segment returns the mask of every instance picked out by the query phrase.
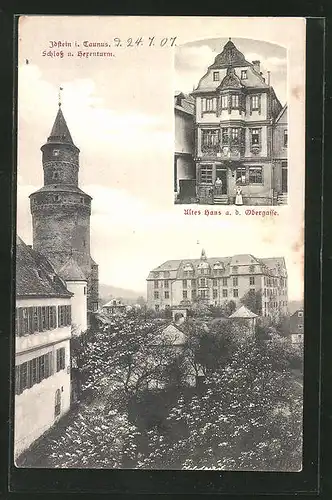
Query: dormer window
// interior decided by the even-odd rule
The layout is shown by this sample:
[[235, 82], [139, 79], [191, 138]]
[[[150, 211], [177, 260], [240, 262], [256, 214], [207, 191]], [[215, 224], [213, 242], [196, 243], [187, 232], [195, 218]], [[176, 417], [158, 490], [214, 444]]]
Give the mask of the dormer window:
[[53, 201], [56, 202], [58, 202], [60, 200], [60, 196], [58, 195], [54, 195], [53, 197]]
[[241, 78], [242, 80], [247, 79], [247, 70], [241, 70]]
[[59, 173], [56, 171], [55, 170], [52, 174], [52, 179], [54, 180], [58, 180], [59, 178]]
[[60, 150], [58, 149], [54, 149], [52, 153], [54, 157], [55, 156], [59, 156]]
[[83, 205], [84, 201], [84, 198], [82, 197], [80, 197], [80, 201]]
[[219, 81], [220, 77], [219, 73], [218, 71], [214, 71], [213, 74], [213, 81]]

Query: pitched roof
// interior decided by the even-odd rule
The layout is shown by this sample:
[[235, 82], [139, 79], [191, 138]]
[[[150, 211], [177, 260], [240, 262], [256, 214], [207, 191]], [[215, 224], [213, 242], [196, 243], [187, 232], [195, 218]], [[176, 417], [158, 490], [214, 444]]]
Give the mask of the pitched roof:
[[186, 342], [186, 337], [184, 333], [180, 330], [173, 324], [170, 324], [164, 329], [158, 337], [156, 337], [160, 342], [165, 343], [169, 345], [182, 345]]
[[71, 297], [72, 293], [68, 291], [64, 283], [48, 260], [41, 254], [37, 252], [23, 242], [24, 241], [17, 235], [16, 256], [16, 293], [17, 297]]
[[68, 143], [74, 145], [72, 138], [65, 119], [60, 105], [59, 106], [58, 111], [51, 131], [50, 135], [47, 140], [47, 142], [55, 142], [60, 143], [58, 142]]
[[222, 52], [217, 55], [213, 64], [208, 68], [226, 68], [230, 66], [234, 67], [239, 66], [251, 66], [252, 64], [246, 60], [243, 54], [236, 47], [230, 38], [229, 40], [225, 45]]
[[229, 318], [254, 318], [258, 317], [258, 315], [249, 310], [246, 306], [243, 305], [233, 313]]
[[183, 93], [179, 91], [175, 92], [174, 101], [174, 105], [175, 109], [191, 115], [195, 115], [195, 100], [194, 98]]
[[60, 269], [58, 274], [63, 280], [68, 281], [87, 281], [87, 279], [84, 273], [74, 258], [71, 256]]
[[276, 273], [278, 271], [281, 276], [287, 276], [287, 272], [284, 257], [268, 258], [257, 258], [250, 254], [239, 254], [234, 256], [222, 257], [209, 257], [203, 260], [201, 259], [188, 259], [170, 260], [163, 263], [159, 266], [151, 270], [147, 279], [150, 280], [155, 279], [154, 273], [159, 272], [169, 271], [169, 279], [175, 279], [179, 277], [180, 270], [187, 264], [189, 264], [196, 268], [203, 262], [207, 262], [211, 266], [221, 263], [226, 271], [226, 275], [230, 271], [230, 266], [234, 266], [263, 265], [270, 270], [275, 269]]

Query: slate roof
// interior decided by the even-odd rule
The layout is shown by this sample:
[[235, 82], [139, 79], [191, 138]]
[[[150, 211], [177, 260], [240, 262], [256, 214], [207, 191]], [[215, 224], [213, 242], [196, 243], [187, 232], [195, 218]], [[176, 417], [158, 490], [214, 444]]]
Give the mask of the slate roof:
[[16, 297], [61, 297], [70, 298], [73, 294], [67, 290], [65, 284], [56, 272], [48, 260], [41, 254], [37, 252], [23, 242], [24, 241], [17, 235], [16, 258]]
[[62, 110], [60, 105], [50, 134], [46, 142], [67, 143], [74, 145], [72, 138], [62, 111]]
[[174, 106], [176, 110], [192, 115], [196, 114], [195, 113], [195, 99], [181, 92], [177, 91], [176, 90], [174, 97]]
[[61, 278], [66, 281], [87, 281], [86, 277], [84, 273], [76, 261], [73, 257], [70, 257], [61, 268], [58, 273]]
[[229, 318], [254, 318], [258, 317], [258, 315], [249, 310], [246, 306], [243, 305], [233, 313]]
[[[157, 279], [154, 273], [168, 271], [170, 272], [169, 279], [175, 279], [179, 278], [181, 269], [187, 264], [191, 264], [196, 269], [202, 262], [206, 262], [212, 266], [218, 263], [224, 264], [225, 272], [225, 276], [229, 275], [230, 266], [252, 265], [261, 265], [266, 266], [268, 270], [275, 270], [276, 273], [282, 276], [287, 276], [285, 261], [283, 257], [269, 258], [257, 258], [250, 254], [241, 254], [237, 255], [224, 257], [211, 257], [203, 260], [199, 258], [197, 259], [191, 259], [171, 260], [167, 261], [150, 271], [147, 280]], [[166, 279], [165, 275], [162, 279]]]

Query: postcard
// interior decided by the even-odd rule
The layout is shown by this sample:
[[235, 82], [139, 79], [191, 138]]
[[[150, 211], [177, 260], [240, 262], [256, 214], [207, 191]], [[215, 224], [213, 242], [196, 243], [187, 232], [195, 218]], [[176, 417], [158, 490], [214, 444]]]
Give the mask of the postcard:
[[305, 61], [306, 23], [304, 18], [80, 16], [23, 15], [18, 24], [17, 204], [14, 444], [15, 465], [20, 468], [40, 468], [259, 471], [297, 472], [302, 470], [304, 302]]

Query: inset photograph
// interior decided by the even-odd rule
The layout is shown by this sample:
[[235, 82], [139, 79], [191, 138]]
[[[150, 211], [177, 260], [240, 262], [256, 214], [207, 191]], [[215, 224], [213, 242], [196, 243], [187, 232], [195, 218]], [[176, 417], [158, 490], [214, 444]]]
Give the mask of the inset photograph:
[[288, 156], [287, 89], [287, 50], [281, 46], [255, 40], [230, 38], [203, 40], [178, 46], [175, 57], [176, 83], [177, 87], [174, 96], [175, 128], [174, 179], [175, 204], [227, 205], [287, 205], [288, 181]]

